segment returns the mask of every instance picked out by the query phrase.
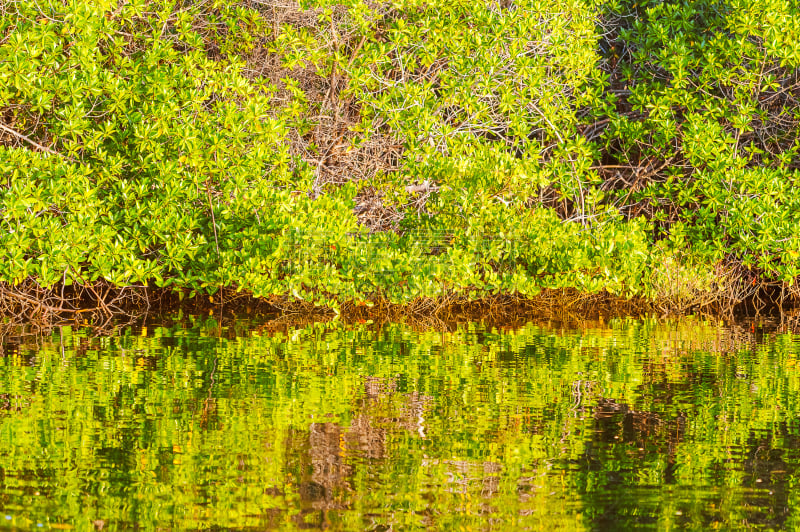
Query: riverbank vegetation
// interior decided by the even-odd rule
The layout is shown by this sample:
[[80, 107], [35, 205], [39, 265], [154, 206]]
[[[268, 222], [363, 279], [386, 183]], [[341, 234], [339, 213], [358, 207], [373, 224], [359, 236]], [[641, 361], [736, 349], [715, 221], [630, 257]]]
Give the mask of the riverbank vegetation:
[[157, 297], [208, 297], [232, 292], [282, 305], [303, 304], [338, 309], [376, 304], [437, 306], [496, 298], [527, 300], [561, 291], [634, 298], [664, 310], [791, 302], [799, 297], [800, 201], [793, 192], [798, 180], [800, 9], [787, 2], [744, 0], [521, 0], [512, 2], [308, 0], [301, 4], [224, 0], [196, 2], [138, 0], [42, 2], [21, 0], [3, 4], [0, 25], [0, 294], [5, 314], [52, 315], [146, 307]]

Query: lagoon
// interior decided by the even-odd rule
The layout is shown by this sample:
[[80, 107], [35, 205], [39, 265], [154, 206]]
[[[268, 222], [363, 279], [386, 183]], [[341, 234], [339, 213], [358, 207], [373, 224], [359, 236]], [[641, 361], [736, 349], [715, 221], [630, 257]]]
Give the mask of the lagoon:
[[470, 322], [423, 328], [400, 324], [286, 323], [279, 321], [170, 316], [100, 334], [87, 327], [61, 327], [43, 335], [6, 336], [0, 355], [0, 530], [424, 530], [795, 529], [800, 527], [800, 338], [789, 331], [751, 323], [725, 323], [693, 317], [670, 321], [624, 318], [587, 321], [541, 320], [508, 328]]

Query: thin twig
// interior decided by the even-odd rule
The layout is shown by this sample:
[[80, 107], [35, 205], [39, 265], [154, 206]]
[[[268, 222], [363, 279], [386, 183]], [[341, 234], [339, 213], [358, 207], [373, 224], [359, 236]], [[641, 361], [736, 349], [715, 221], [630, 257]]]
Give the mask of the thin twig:
[[49, 153], [58, 156], [66, 158], [72, 160], [51, 149], [36, 142], [30, 138], [5, 125], [0, 122], [0, 129], [8, 133], [13, 136], [26, 142], [37, 148], [41, 151]]
[[207, 198], [212, 219], [212, 226], [214, 234], [215, 245], [217, 256], [219, 256], [220, 252], [219, 247], [217, 230], [213, 204], [208, 179], [206, 185]]

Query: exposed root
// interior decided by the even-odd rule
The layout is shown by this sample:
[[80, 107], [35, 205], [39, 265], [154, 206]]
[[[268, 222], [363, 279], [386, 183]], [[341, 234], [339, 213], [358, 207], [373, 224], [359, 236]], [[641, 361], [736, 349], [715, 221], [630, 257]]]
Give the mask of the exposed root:
[[179, 309], [187, 314], [212, 316], [220, 320], [254, 319], [266, 330], [281, 330], [300, 325], [336, 320], [347, 323], [380, 325], [392, 322], [403, 322], [415, 328], [448, 330], [460, 323], [477, 321], [504, 329], [517, 327], [533, 321], [568, 327], [579, 327], [588, 320], [602, 322], [613, 317], [626, 316], [632, 317], [701, 314], [733, 320], [745, 316], [780, 317], [779, 325], [794, 330], [800, 327], [800, 289], [753, 283], [740, 272], [728, 272], [715, 291], [696, 290], [661, 294], [661, 299], [654, 301], [637, 298], [628, 299], [604, 292], [588, 294], [571, 289], [545, 290], [533, 298], [504, 293], [473, 300], [454, 292], [439, 298], [418, 298], [406, 304], [395, 304], [376, 294], [368, 302], [344, 302], [336, 309], [316, 306], [312, 303], [283, 296], [259, 299], [243, 291], [223, 288], [212, 295], [197, 295], [186, 299], [184, 292], [136, 286], [118, 288], [101, 281], [90, 284], [45, 288], [31, 280], [15, 285], [0, 282], [0, 338], [10, 330], [23, 326], [35, 332], [45, 333], [62, 324], [88, 325], [97, 330], [99, 334], [148, 316], [161, 316]]
[[148, 312], [161, 301], [159, 295], [150, 292], [147, 287], [133, 286], [118, 288], [104, 282], [98, 282], [82, 285], [60, 286], [47, 288], [30, 279], [18, 284], [0, 283], [0, 314], [4, 319], [1, 328], [10, 328], [24, 323], [41, 330], [47, 330], [58, 324], [67, 322], [82, 323], [90, 323], [102, 329], [123, 318], [133, 319]]

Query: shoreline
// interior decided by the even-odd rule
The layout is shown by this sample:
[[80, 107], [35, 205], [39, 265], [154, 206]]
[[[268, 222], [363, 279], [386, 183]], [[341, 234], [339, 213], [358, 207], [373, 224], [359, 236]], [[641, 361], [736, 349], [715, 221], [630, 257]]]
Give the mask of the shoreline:
[[513, 326], [544, 317], [570, 321], [580, 321], [622, 316], [667, 318], [698, 315], [728, 320], [764, 318], [786, 320], [798, 319], [797, 312], [800, 307], [794, 298], [785, 298], [783, 307], [764, 289], [746, 301], [723, 301], [710, 304], [686, 303], [680, 308], [670, 307], [667, 301], [654, 301], [639, 297], [626, 298], [605, 292], [586, 293], [570, 288], [544, 290], [536, 296], [528, 297], [502, 293], [472, 300], [457, 292], [440, 298], [417, 298], [405, 304], [392, 303], [380, 296], [365, 302], [343, 301], [335, 308], [286, 297], [259, 298], [231, 289], [220, 289], [213, 295], [196, 295], [189, 297], [178, 291], [148, 287], [85, 287], [80, 291], [61, 287], [35, 293], [27, 284], [27, 290], [0, 283], [0, 319], [6, 327], [28, 324], [45, 329], [61, 324], [102, 324], [126, 320], [133, 321], [155, 315], [179, 311], [195, 315], [224, 316], [257, 316], [301, 323], [320, 321], [340, 320], [346, 323], [371, 323], [410, 322], [424, 326], [481, 321], [506, 326]]

